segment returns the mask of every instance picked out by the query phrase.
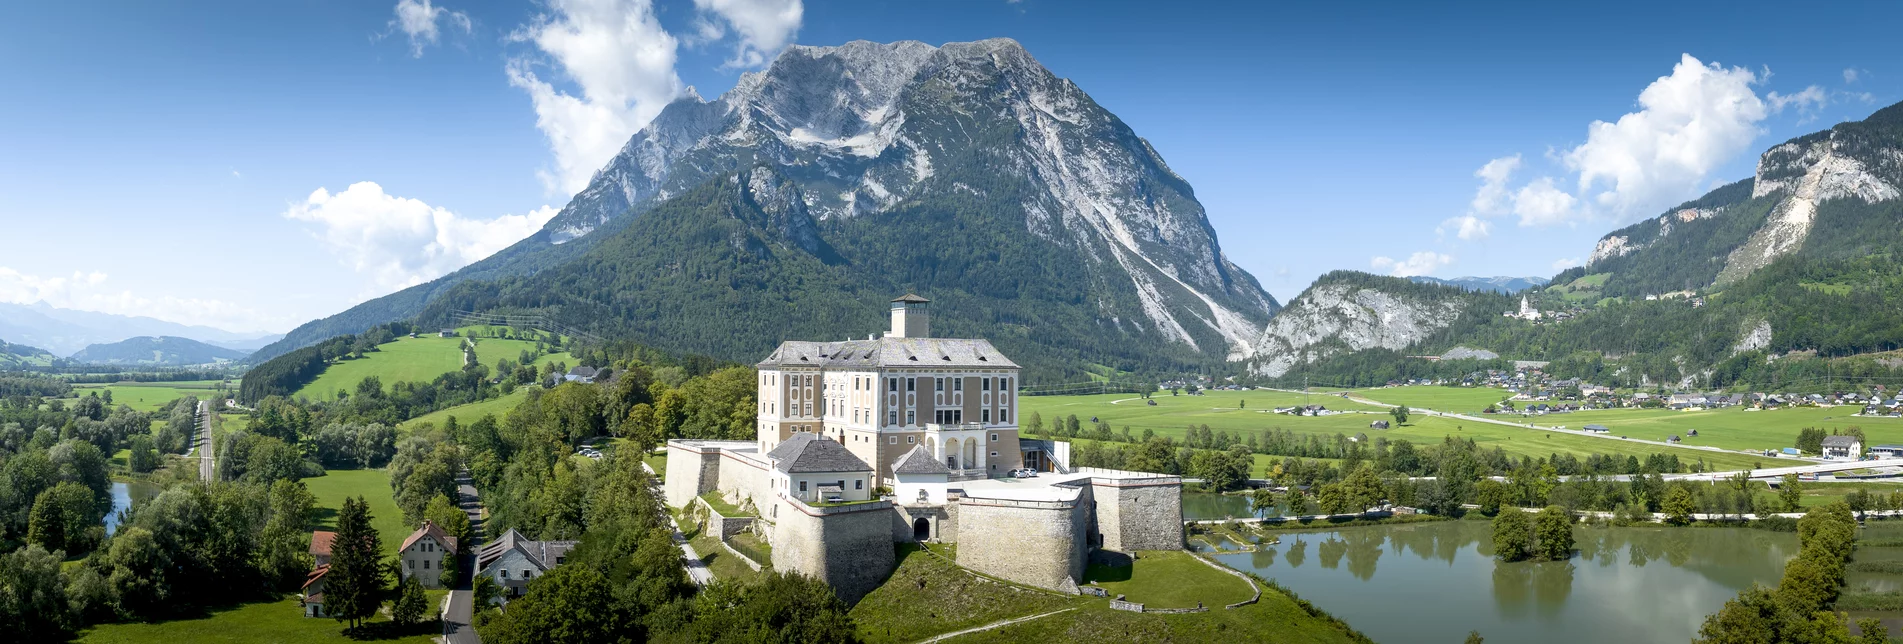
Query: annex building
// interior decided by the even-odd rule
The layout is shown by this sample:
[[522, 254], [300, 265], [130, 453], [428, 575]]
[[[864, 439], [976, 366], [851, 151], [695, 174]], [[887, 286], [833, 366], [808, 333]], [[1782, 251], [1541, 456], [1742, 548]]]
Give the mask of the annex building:
[[[1018, 366], [984, 339], [931, 338], [929, 300], [909, 294], [891, 302], [891, 330], [881, 337], [833, 342], [786, 341], [758, 364], [757, 433], [754, 441], [669, 440], [665, 491], [669, 505], [684, 508], [710, 492], [753, 517], [737, 521], [729, 517], [715, 527], [722, 538], [742, 528], [762, 535], [772, 546], [772, 566], [823, 578], [847, 601], [854, 601], [882, 583], [894, 567], [894, 543], [916, 540], [958, 543], [957, 563], [1006, 580], [1075, 592], [1090, 552], [1181, 549], [1181, 478], [1170, 475], [1070, 467], [1068, 443], [1020, 439], [1017, 423]], [[1033, 477], [1016, 476], [1021, 468], [1039, 473]]]

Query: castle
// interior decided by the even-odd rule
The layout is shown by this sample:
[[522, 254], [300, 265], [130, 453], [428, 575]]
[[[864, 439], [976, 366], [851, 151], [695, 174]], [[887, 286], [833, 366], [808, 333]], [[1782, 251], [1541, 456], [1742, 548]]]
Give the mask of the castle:
[[664, 491], [671, 507], [687, 507], [709, 492], [755, 516], [709, 521], [716, 538], [749, 529], [769, 540], [773, 567], [819, 577], [850, 603], [880, 585], [894, 568], [894, 543], [913, 541], [956, 543], [958, 565], [1017, 583], [1075, 592], [1090, 552], [1182, 548], [1181, 479], [1177, 476], [1070, 466], [1069, 443], [1021, 439], [1016, 425], [1018, 366], [984, 339], [931, 338], [929, 300], [909, 294], [891, 302], [891, 330], [882, 337], [836, 342], [786, 341], [758, 365], [757, 435], [754, 441], [669, 440]]

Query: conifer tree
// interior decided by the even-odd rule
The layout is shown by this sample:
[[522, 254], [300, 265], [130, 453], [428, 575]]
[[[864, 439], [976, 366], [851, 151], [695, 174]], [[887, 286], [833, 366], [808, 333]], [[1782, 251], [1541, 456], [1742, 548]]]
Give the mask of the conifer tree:
[[378, 610], [383, 598], [386, 569], [381, 559], [381, 539], [371, 524], [371, 515], [362, 497], [346, 498], [338, 518], [330, 570], [325, 589], [327, 611], [338, 621], [348, 621], [350, 629], [354, 629]]

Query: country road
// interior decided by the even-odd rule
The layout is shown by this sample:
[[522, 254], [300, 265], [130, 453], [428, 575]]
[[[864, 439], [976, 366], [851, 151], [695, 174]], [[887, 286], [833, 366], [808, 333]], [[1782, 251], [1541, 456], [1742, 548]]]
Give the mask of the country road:
[[206, 401], [199, 401], [197, 414], [198, 428], [198, 441], [197, 452], [200, 463], [200, 480], [208, 483], [214, 480], [215, 470], [214, 443], [212, 432], [210, 403]]

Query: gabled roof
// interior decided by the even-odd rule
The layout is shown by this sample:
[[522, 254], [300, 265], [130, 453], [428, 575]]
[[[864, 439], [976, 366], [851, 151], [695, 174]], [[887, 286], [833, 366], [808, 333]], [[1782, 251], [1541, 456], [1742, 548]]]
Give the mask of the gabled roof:
[[584, 378], [592, 378], [596, 376], [597, 372], [596, 368], [585, 366], [575, 366], [569, 371], [568, 375]]
[[895, 461], [892, 467], [894, 474], [940, 474], [949, 475], [950, 471], [948, 467], [930, 454], [927, 450], [925, 445], [919, 444], [904, 454]]
[[794, 473], [869, 472], [873, 469], [840, 444], [809, 432], [799, 432], [770, 451], [767, 456], [773, 463], [774, 468], [783, 472]]
[[533, 564], [543, 571], [562, 562], [568, 552], [580, 542], [571, 540], [557, 541], [532, 541], [511, 527], [501, 537], [483, 546], [477, 554], [477, 567], [479, 571], [485, 571], [497, 560], [509, 551], [519, 551]]
[[980, 339], [882, 337], [874, 339], [833, 342], [785, 341], [767, 358], [755, 365], [761, 368], [796, 367], [947, 367], [1016, 369], [1018, 365], [1005, 356], [986, 340]]
[[1824, 438], [1822, 442], [1823, 446], [1842, 447], [1848, 447], [1858, 442], [1854, 436], [1842, 435], [1832, 435]]
[[333, 544], [335, 537], [335, 533], [330, 531], [323, 531], [313, 531], [311, 541], [309, 552], [314, 556], [331, 556]]
[[929, 303], [929, 300], [914, 293], [909, 293], [894, 299], [890, 302], [899, 303]]
[[306, 580], [300, 588], [300, 590], [308, 588], [313, 584], [321, 580], [330, 570], [331, 566], [327, 564], [319, 566], [315, 569], [307, 574]]
[[425, 520], [420, 528], [407, 537], [399, 548], [399, 552], [409, 551], [410, 547], [426, 535], [433, 537], [447, 549], [452, 554], [457, 553], [457, 547], [456, 538], [449, 535], [439, 527], [429, 520]]

